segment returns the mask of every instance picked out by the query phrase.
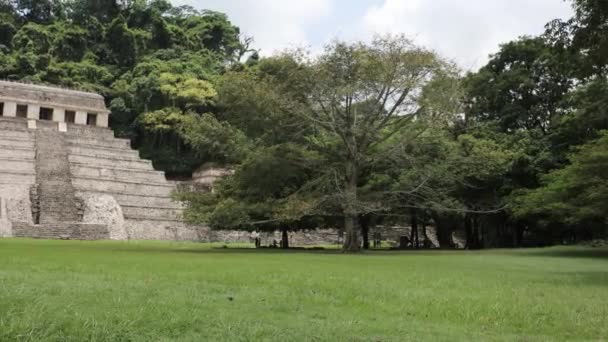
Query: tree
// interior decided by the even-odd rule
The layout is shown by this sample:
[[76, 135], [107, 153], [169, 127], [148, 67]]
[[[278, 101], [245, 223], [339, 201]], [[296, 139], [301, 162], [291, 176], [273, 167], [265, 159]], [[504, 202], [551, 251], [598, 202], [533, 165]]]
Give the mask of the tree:
[[332, 163], [326, 167], [327, 176], [335, 179], [332, 198], [344, 218], [345, 237], [344, 250], [350, 252], [358, 251], [360, 247], [358, 220], [360, 214], [368, 212], [373, 204], [359, 198], [359, 189], [362, 171], [374, 158], [374, 148], [404, 128], [421, 110], [419, 99], [423, 88], [441, 67], [441, 63], [433, 53], [415, 46], [403, 36], [376, 37], [371, 44], [335, 42], [326, 48], [325, 52], [309, 66], [314, 85], [308, 97], [308, 107], [303, 108], [298, 114], [316, 129], [314, 147]]
[[545, 133], [549, 132], [559, 115], [563, 113], [565, 107], [562, 103], [572, 86], [573, 82], [566, 71], [564, 61], [560, 56], [542, 37], [530, 38], [526, 37], [519, 40], [503, 44], [499, 52], [493, 56], [486, 66], [482, 67], [479, 72], [469, 75], [465, 81], [467, 91], [466, 112], [468, 121], [493, 121], [497, 122], [501, 131], [508, 132], [524, 129], [528, 130], [537, 129]]
[[192, 192], [182, 192], [177, 196], [188, 203], [186, 217], [190, 222], [207, 224], [213, 229], [221, 230], [225, 229], [253, 231], [282, 231], [282, 247], [289, 247], [287, 231], [308, 228], [317, 228], [320, 220], [310, 215], [315, 205], [315, 198], [301, 196], [300, 189], [315, 178], [321, 165], [321, 160], [315, 152], [308, 150], [303, 146], [292, 143], [286, 143], [267, 147], [261, 147], [248, 151], [243, 160], [236, 168], [234, 175], [224, 178], [210, 193]]
[[555, 20], [549, 23], [545, 35], [557, 50], [571, 54], [574, 63], [570, 65], [571, 72], [578, 78], [584, 80], [593, 79], [595, 75], [606, 76], [608, 65], [608, 29], [605, 24], [608, 20], [608, 5], [605, 1], [597, 0], [571, 0], [576, 15], [567, 21]]
[[569, 157], [570, 163], [563, 168], [551, 172], [543, 178], [543, 186], [535, 190], [520, 192], [514, 200], [512, 205], [515, 214], [522, 217], [536, 216], [544, 225], [548, 225], [552, 222], [558, 222], [577, 231], [589, 237], [598, 236], [606, 236], [606, 213], [608, 209], [608, 178], [605, 171], [608, 166], [608, 132], [602, 131], [599, 138], [579, 147]]
[[138, 57], [138, 53], [136, 44], [135, 33], [127, 27], [127, 24], [123, 16], [119, 15], [108, 27], [107, 38], [110, 49], [113, 54], [115, 62], [121, 61], [119, 62], [126, 67], [130, 67], [134, 65]]

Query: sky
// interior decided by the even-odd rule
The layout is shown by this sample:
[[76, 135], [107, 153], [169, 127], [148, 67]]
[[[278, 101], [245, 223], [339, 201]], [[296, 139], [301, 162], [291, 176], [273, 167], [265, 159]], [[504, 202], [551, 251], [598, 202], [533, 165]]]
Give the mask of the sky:
[[322, 51], [323, 47], [333, 39], [369, 41], [375, 34], [392, 33], [404, 33], [418, 44], [434, 50], [444, 57], [454, 61], [464, 70], [476, 70], [487, 62], [489, 55], [498, 51], [499, 45], [524, 35], [536, 35], [542, 33], [546, 23], [557, 18], [566, 19], [574, 15], [569, 3], [561, 0], [298, 0], [173, 0], [174, 5], [189, 5], [199, 9], [208, 9], [226, 13], [231, 21], [245, 34], [254, 38], [254, 48], [260, 49], [262, 55], [269, 55], [287, 49], [303, 47], [314, 53]]

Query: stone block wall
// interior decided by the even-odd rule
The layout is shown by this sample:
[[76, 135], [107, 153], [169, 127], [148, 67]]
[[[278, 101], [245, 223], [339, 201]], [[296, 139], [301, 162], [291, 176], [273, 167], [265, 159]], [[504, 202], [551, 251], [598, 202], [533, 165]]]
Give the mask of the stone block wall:
[[36, 181], [35, 158], [35, 137], [33, 132], [27, 130], [27, 124], [25, 120], [19, 119], [0, 118], [0, 197], [3, 200], [6, 212], [5, 217], [6, 220], [3, 226], [7, 227], [9, 221], [20, 221], [32, 223], [30, 195], [30, 189], [34, 186]]
[[67, 154], [66, 145], [64, 134], [58, 131], [56, 124], [48, 123], [41, 123], [36, 130], [36, 177], [38, 202], [40, 213], [40, 223], [69, 222], [77, 222], [81, 221], [81, 202], [76, 198], [74, 188], [72, 184], [71, 175]]
[[122, 211], [126, 233], [130, 239], [155, 240], [175, 240], [208, 241], [208, 231], [206, 227], [188, 226], [182, 219], [183, 205], [172, 200], [171, 196], [175, 187], [165, 179], [163, 172], [154, 170], [151, 162], [140, 158], [139, 153], [131, 148], [127, 140], [115, 138], [110, 130], [97, 127], [79, 126], [73, 130], [70, 126], [67, 133], [69, 166], [72, 172], [72, 182], [79, 197], [85, 199], [95, 196], [110, 196], [115, 199]]
[[68, 222], [51, 223], [35, 225], [22, 222], [12, 222], [12, 237], [23, 237], [45, 239], [60, 239], [83, 240], [98, 240], [109, 239], [109, 231], [107, 226], [102, 224], [92, 224]]

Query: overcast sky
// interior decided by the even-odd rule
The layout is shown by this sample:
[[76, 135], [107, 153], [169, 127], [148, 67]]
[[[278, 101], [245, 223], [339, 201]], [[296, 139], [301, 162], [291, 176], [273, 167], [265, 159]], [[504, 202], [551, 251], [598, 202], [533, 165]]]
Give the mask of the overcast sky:
[[485, 63], [488, 55], [497, 51], [500, 44], [524, 35], [534, 35], [543, 32], [545, 23], [556, 18], [568, 19], [573, 13], [569, 3], [562, 0], [299, 0], [172, 0], [175, 5], [187, 4], [199, 9], [209, 9], [227, 13], [232, 22], [241, 28], [242, 32], [255, 38], [255, 47], [261, 49], [262, 54], [267, 55], [287, 48], [306, 47], [314, 52], [321, 50], [324, 45], [335, 38], [347, 40], [368, 40], [376, 33], [405, 33], [419, 44], [426, 46], [455, 61], [465, 70], [477, 69]]

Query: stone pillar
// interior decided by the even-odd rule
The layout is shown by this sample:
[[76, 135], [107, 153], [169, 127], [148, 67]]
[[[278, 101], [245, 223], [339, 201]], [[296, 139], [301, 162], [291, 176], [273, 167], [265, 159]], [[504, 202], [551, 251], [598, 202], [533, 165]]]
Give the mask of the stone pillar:
[[58, 122], [65, 122], [65, 109], [61, 108], [54, 108], [53, 113], [53, 121]]
[[75, 123], [78, 124], [82, 125], [86, 125], [87, 121], [87, 112], [80, 111], [76, 111], [75, 118]]
[[6, 117], [16, 117], [16, 109], [17, 103], [13, 102], [4, 102], [4, 104], [3, 115]]
[[67, 132], [67, 123], [63, 122], [59, 122], [58, 124], [58, 128], [59, 132], [63, 132], [63, 133]]
[[40, 112], [40, 105], [28, 104], [27, 118], [30, 119], [39, 120]]
[[108, 127], [109, 118], [109, 114], [102, 113], [97, 115], [97, 126], [102, 127]]

